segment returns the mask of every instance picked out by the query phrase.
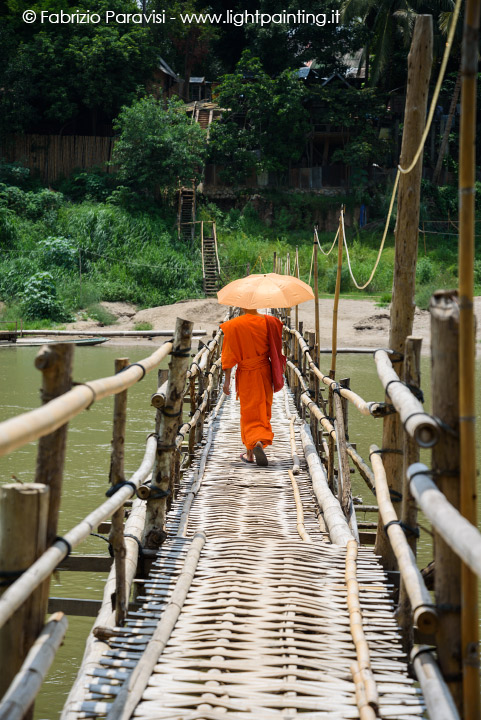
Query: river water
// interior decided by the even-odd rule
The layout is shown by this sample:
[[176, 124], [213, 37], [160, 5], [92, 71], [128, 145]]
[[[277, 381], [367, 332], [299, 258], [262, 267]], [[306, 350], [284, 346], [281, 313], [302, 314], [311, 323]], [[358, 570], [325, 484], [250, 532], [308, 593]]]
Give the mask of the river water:
[[[59, 521], [59, 534], [64, 533], [104, 500], [108, 481], [113, 411], [113, 397], [94, 405], [71, 422], [69, 429], [63, 493]], [[91, 618], [70, 617], [65, 645], [61, 647], [36, 703], [35, 720], [55, 720], [59, 715], [82, 658], [85, 639], [93, 622]], [[33, 363], [38, 348], [0, 348], [0, 386], [2, 390], [0, 421], [38, 406], [41, 378]], [[154, 412], [149, 399], [156, 386], [156, 373], [154, 372], [128, 391], [128, 416], [125, 453], [127, 478], [136, 470], [143, 456], [146, 436], [154, 429]], [[107, 347], [80, 347], [75, 349], [74, 380], [80, 382], [113, 374], [115, 357], [127, 357], [134, 363], [154, 351], [147, 346]], [[351, 377], [351, 388], [367, 400], [383, 400], [382, 388], [371, 356], [339, 355], [337, 363], [337, 378]], [[51, 592], [53, 596], [101, 599], [106, 574], [59, 572], [52, 579]], [[36, 444], [32, 443], [0, 460], [0, 482], [11, 482], [13, 477], [26, 483], [34, 478]], [[367, 459], [369, 445], [373, 442], [381, 446], [382, 421], [361, 416], [351, 405], [349, 417], [349, 432], [351, 440], [356, 442], [361, 455]], [[419, 566], [424, 567], [432, 557], [431, 536], [422, 529], [419, 547]], [[98, 538], [90, 537], [75, 552], [96, 554], [106, 552], [106, 543]], [[362, 496], [364, 504], [375, 504], [375, 499], [363, 481], [359, 479], [353, 481], [353, 494]], [[430, 408], [429, 358], [422, 358], [422, 385], [426, 399], [426, 409]], [[358, 515], [358, 520], [376, 520], [378, 515]], [[320, 368], [327, 372], [330, 356], [325, 356]], [[478, 364], [478, 398], [481, 380], [481, 364]], [[421, 517], [420, 524], [429, 530], [429, 523]], [[426, 452], [423, 461], [429, 465], [429, 456]]]

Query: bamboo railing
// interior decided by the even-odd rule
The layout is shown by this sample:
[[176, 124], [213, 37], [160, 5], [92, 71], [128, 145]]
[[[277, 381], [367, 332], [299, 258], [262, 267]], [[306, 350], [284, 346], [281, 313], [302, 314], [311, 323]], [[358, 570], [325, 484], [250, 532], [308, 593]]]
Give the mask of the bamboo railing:
[[[47, 534], [47, 527], [56, 528], [63, 468], [63, 447], [67, 438], [67, 422], [96, 401], [115, 394], [113, 443], [109, 498], [61, 537], [54, 537], [42, 553], [42, 537], [24, 534], [22, 557], [29, 558], [28, 543], [41, 553], [18, 577], [9, 570], [12, 581], [0, 597], [0, 645], [5, 648], [15, 642], [8, 620], [15, 615], [22, 623], [25, 615], [18, 615], [32, 594], [42, 592], [44, 607], [35, 612], [35, 618], [44, 616], [48, 597], [48, 580], [61, 561], [88, 536], [97, 525], [112, 517], [111, 543], [115, 559], [105, 589], [103, 605], [88, 642], [80, 675], [105, 648], [104, 641], [115, 624], [122, 624], [127, 610], [133, 579], [138, 572], [139, 543], [146, 530], [161, 538], [169, 496], [173, 496], [182, 471], [191, 461], [195, 444], [200, 437], [199, 432], [219, 387], [221, 371], [219, 358], [223, 336], [220, 330], [190, 361], [192, 324], [178, 319], [173, 340], [165, 343], [142, 361], [129, 365], [127, 358], [116, 360], [116, 375], [80, 384], [71, 389], [71, 362], [72, 346], [65, 346], [69, 352], [62, 354], [63, 345], [50, 345], [40, 351], [36, 364], [44, 374], [44, 392], [52, 399], [41, 407], [6, 421], [0, 424], [0, 454], [7, 454], [40, 437], [38, 474], [42, 475], [44, 462], [62, 452], [56, 472], [60, 480], [50, 487], [36, 483], [35, 493], [44, 488], [41, 503], [29, 502], [33, 512], [42, 512], [45, 520], [32, 518], [31, 523]], [[31, 633], [30, 652], [14, 662], [7, 655], [0, 661], [4, 686], [11, 684], [0, 704], [0, 716], [23, 717], [33, 702], [46, 672], [65, 633], [67, 620], [62, 613], [56, 613], [42, 631], [42, 625]], [[123, 452], [128, 389], [169, 356], [171, 361], [168, 377], [152, 397], [152, 404], [157, 410], [155, 430], [147, 439], [145, 455], [139, 469], [126, 481], [123, 477]], [[124, 504], [134, 493], [148, 501], [136, 500], [124, 528]], [[189, 421], [182, 424], [182, 399], [187, 389], [191, 404]], [[11, 566], [5, 561], [8, 551], [6, 537], [0, 534], [1, 565], [5, 572]], [[78, 680], [70, 694], [65, 713], [79, 690]], [[66, 377], [60, 395], [55, 392], [55, 382]], [[49, 497], [55, 518], [47, 522]], [[22, 493], [29, 492], [30, 485], [21, 485]], [[8, 493], [11, 486], [3, 486], [3, 494]], [[175, 404], [180, 396], [180, 412]], [[183, 442], [189, 434], [188, 446]], [[47, 453], [41, 461], [40, 452]], [[167, 491], [161, 492], [166, 481]]]

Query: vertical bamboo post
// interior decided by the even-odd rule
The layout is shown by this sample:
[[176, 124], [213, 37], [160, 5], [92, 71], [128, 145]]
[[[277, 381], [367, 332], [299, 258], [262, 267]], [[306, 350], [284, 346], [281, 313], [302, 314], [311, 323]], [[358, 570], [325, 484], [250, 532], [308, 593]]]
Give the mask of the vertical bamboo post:
[[[114, 556], [116, 583], [115, 595], [112, 599], [112, 605], [115, 610], [115, 621], [117, 626], [123, 625], [128, 609], [128, 600], [126, 588], [126, 574], [125, 567], [126, 547], [124, 537], [124, 505], [112, 515], [112, 520], [109, 541], [113, 548]], [[112, 486], [124, 481], [124, 457], [127, 398], [127, 390], [115, 395], [114, 402], [113, 433], [110, 472], [109, 480]], [[115, 373], [119, 373], [129, 365], [129, 358], [116, 358], [115, 363]]]
[[[22, 484], [12, 483], [0, 485], [0, 578], [4, 587], [0, 587], [0, 595], [4, 592], [8, 583], [12, 582], [46, 550], [47, 529], [49, 510], [49, 489], [45, 484], [34, 483]], [[0, 630], [0, 697], [3, 696], [43, 627], [45, 617], [44, 594], [44, 587], [40, 586]], [[30, 713], [24, 717], [31, 718]]]
[[[422, 153], [412, 172], [400, 176], [398, 195], [398, 213], [395, 232], [395, 254], [393, 288], [390, 319], [389, 347], [399, 353], [403, 352], [406, 337], [412, 333], [414, 310], [415, 277], [418, 241], [420, 190], [422, 171]], [[424, 130], [432, 56], [432, 17], [428, 15], [417, 15], [408, 62], [408, 77], [404, 126], [400, 162], [401, 167], [408, 167], [415, 155]], [[402, 489], [402, 446], [403, 432], [398, 413], [386, 416], [383, 422], [382, 448], [388, 451], [383, 458], [389, 488], [399, 493]], [[381, 556], [381, 562], [386, 570], [396, 570], [395, 557], [380, 519], [376, 538], [375, 553]], [[394, 370], [400, 375], [400, 360], [393, 359]]]
[[[51, 545], [57, 534], [58, 515], [60, 506], [66, 447], [67, 432], [68, 424], [51, 433], [39, 439], [36, 462], [35, 483], [48, 485], [50, 489], [47, 534], [47, 546]], [[73, 344], [55, 344], [43, 345], [35, 359], [35, 367], [42, 372], [42, 386], [41, 393], [42, 405], [70, 390], [72, 386], [72, 380]]]
[[[298, 248], [296, 245], [295, 266], [295, 275], [299, 280], [300, 276], [299, 259], [299, 253]], [[298, 330], [299, 328], [299, 309], [297, 304], [295, 307], [295, 329]]]
[[165, 406], [160, 409], [161, 413], [157, 457], [155, 471], [152, 477], [152, 493], [147, 502], [146, 519], [144, 531], [144, 546], [150, 548], [158, 548], [166, 537], [164, 528], [166, 511], [166, 498], [173, 490], [172, 484], [171, 467], [172, 457], [175, 447], [174, 441], [180, 424], [182, 420], [182, 406], [186, 375], [190, 360], [191, 338], [193, 326], [193, 322], [188, 321], [177, 318], [170, 364]]
[[[459, 430], [459, 386], [458, 373], [459, 309], [456, 294], [451, 291], [437, 291], [430, 301], [431, 323], [432, 371], [432, 413], [444, 423], [440, 429], [442, 434], [440, 440], [432, 449], [432, 466], [436, 484], [453, 506], [458, 509], [460, 505], [459, 467], [460, 460], [459, 440], [456, 436]], [[435, 587], [436, 606], [445, 609], [440, 615], [436, 641], [441, 672], [446, 678], [455, 703], [462, 716], [462, 679], [455, 680], [462, 672], [461, 635], [461, 561], [436, 531], [434, 535]], [[452, 429], [448, 433], [445, 428]]]
[[[195, 426], [195, 441], [197, 444], [201, 443], [203, 436], [203, 432], [204, 416], [202, 412]], [[197, 394], [198, 404], [202, 403], [202, 396], [204, 391], [205, 381], [203, 373], [199, 371], [197, 375]]]
[[[339, 300], [341, 283], [343, 248], [343, 240], [342, 223], [340, 217], [339, 224], [338, 249], [338, 258], [336, 280], [333, 311], [332, 326], [332, 342], [331, 369], [329, 375], [333, 380], [335, 377], [337, 354], [337, 335], [338, 313]], [[341, 214], [343, 214], [343, 207], [341, 207]]]
[[313, 264], [314, 294], [315, 300], [315, 333], [317, 350], [313, 357], [315, 363], [319, 366], [320, 329], [319, 314], [319, 302], [318, 279], [318, 248], [316, 234], [314, 231]]
[[[345, 398], [341, 396], [341, 400], [343, 416], [345, 437], [347, 442], [349, 442], [349, 401]], [[345, 388], [350, 388], [350, 378], [344, 378], [339, 381], [340, 385]]]
[[[475, 338], [473, 304], [474, 278], [475, 184], [476, 109], [479, 21], [481, 0], [466, 0], [461, 69], [461, 105], [459, 171], [459, 289], [460, 314], [459, 333], [459, 382], [460, 482], [461, 488], [460, 511], [473, 525], [477, 525], [477, 489], [475, 421]], [[475, 574], [463, 563], [461, 574], [462, 600], [461, 622], [462, 626], [463, 692], [464, 717], [478, 720], [481, 715], [479, 664], [478, 582]]]
[[336, 431], [338, 450], [338, 478], [342, 475], [342, 489], [339, 481], [338, 486], [340, 495], [339, 499], [345, 515], [348, 516], [351, 499], [351, 487], [349, 462], [346, 447], [346, 440], [343, 415], [342, 403], [340, 393], [335, 389], [333, 392], [333, 400], [336, 424]]
[[[410, 437], [408, 433], [404, 431], [403, 446], [403, 480], [401, 514], [401, 519], [406, 528], [412, 528], [412, 532], [407, 531], [406, 536], [407, 541], [415, 557], [416, 553], [417, 538], [414, 531], [417, 527], [417, 504], [410, 491], [406, 473], [409, 466], [414, 463], [419, 461], [419, 448], [416, 442]], [[420, 388], [420, 356], [422, 339], [410, 336], [406, 339], [404, 355], [403, 376], [404, 382], [415, 388]], [[403, 649], [408, 654], [412, 648], [413, 642], [412, 611], [405, 584], [401, 578], [400, 584], [399, 603], [397, 614], [397, 620], [403, 632]]]
[[[335, 494], [337, 494], [336, 489], [336, 484], [334, 475], [335, 455], [335, 440], [331, 432], [329, 433], [328, 442], [328, 463], [327, 474], [328, 484], [331, 490]], [[328, 402], [329, 412], [329, 417], [334, 417], [334, 410], [333, 389], [332, 384], [328, 387], [329, 398]]]
[[274, 251], [273, 256], [273, 273], [276, 273], [277, 271], [277, 255], [276, 251]]

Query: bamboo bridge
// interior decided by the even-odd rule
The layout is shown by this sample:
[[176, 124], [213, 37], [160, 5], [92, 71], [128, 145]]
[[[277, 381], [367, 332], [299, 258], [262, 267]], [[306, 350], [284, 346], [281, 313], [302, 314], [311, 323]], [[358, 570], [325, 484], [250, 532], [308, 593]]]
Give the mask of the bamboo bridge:
[[[66, 616], [59, 610], [44, 624], [50, 574], [59, 566], [74, 569], [89, 557], [71, 553], [102, 521], [112, 518], [110, 538], [114, 560], [81, 667], [61, 718], [198, 718], [333, 718], [393, 718], [407, 720], [418, 717], [460, 718], [462, 663], [442, 641], [460, 610], [441, 612], [454, 564], [437, 567], [434, 601], [415, 562], [415, 537], [405, 534], [407, 523], [416, 528], [416, 499], [448, 548], [481, 575], [481, 534], [463, 519], [435, 485], [426, 466], [416, 462], [414, 447], [433, 447], [449, 440], [448, 423], [426, 413], [415, 392], [419, 341], [407, 338], [404, 366], [412, 382], [401, 381], [392, 364], [400, 361], [388, 348], [374, 351], [377, 370], [388, 396], [371, 402], [319, 370], [315, 334], [293, 326], [285, 315], [284, 346], [288, 359], [287, 388], [275, 395], [273, 409], [274, 440], [267, 468], [251, 467], [240, 461], [239, 409], [234, 386], [229, 397], [221, 393], [221, 330], [192, 356], [192, 323], [178, 319], [175, 336], [140, 363], [117, 360], [116, 375], [71, 387], [72, 345], [61, 344], [42, 347], [35, 364], [43, 373], [44, 406], [0, 424], [0, 451], [3, 455], [39, 437], [36, 483], [28, 485], [8, 484], [0, 487], [0, 550], [3, 580], [0, 601], [0, 645], [2, 656], [3, 699], [0, 704], [0, 718], [25, 718], [67, 629]], [[67, 421], [94, 402], [115, 394], [110, 483], [107, 500], [62, 538], [56, 532]], [[388, 483], [383, 451], [372, 445], [369, 465], [346, 438], [347, 406], [373, 424], [399, 416], [412, 462], [406, 469], [402, 504]], [[143, 462], [127, 481], [122, 468], [128, 388], [170, 356], [169, 373], [162, 369], [151, 402], [156, 411]], [[357, 521], [350, 477], [358, 471], [377, 502], [380, 518], [377, 534], [367, 534]], [[433, 358], [443, 350], [436, 344], [454, 341], [445, 326], [446, 307], [455, 313], [456, 299], [445, 292], [434, 307]], [[124, 504], [136, 495], [124, 525]], [[191, 405], [188, 420], [183, 412], [184, 402]], [[393, 553], [395, 572], [389, 570]]]

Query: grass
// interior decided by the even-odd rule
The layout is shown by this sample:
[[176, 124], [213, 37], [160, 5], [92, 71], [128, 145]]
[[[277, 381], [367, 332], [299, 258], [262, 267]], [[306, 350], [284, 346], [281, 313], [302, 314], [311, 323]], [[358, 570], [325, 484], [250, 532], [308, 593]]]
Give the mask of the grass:
[[[26, 316], [26, 309], [32, 307], [27, 288], [51, 294], [32, 306], [43, 308], [57, 308], [57, 318], [72, 317], [80, 311], [104, 324], [111, 324], [115, 318], [99, 304], [103, 301], [124, 301], [145, 308], [203, 296], [199, 235], [190, 243], [177, 239], [174, 207], [129, 210], [110, 203], [88, 200], [73, 203], [59, 193], [24, 191], [11, 187], [0, 191], [0, 297], [7, 305], [0, 318], [11, 321]], [[289, 254], [292, 272], [297, 248], [301, 280], [309, 281], [313, 246], [312, 225], [339, 200], [314, 196], [274, 195], [263, 200], [271, 202], [272, 211], [269, 225], [262, 221], [255, 207], [248, 203], [242, 211], [235, 208], [225, 212], [211, 203], [199, 204], [198, 219], [216, 220], [222, 283], [244, 276], [248, 266], [251, 272], [271, 272], [274, 252], [281, 261], [282, 272]], [[457, 248], [450, 235], [426, 235], [418, 258], [416, 300], [420, 308], [427, 307], [432, 290], [440, 286], [457, 286]], [[391, 229], [374, 279], [366, 291], [358, 291], [352, 282], [345, 262], [341, 278], [342, 297], [354, 299], [372, 298], [382, 307], [390, 302], [394, 261], [394, 237]], [[345, 228], [353, 272], [360, 285], [367, 280], [377, 256], [382, 230], [380, 226], [374, 229]], [[334, 291], [337, 271], [337, 254], [335, 248], [328, 257], [319, 252], [319, 291], [321, 297], [330, 297]], [[319, 233], [321, 248], [331, 247], [335, 232]], [[475, 280], [478, 290], [481, 283], [481, 251], [480, 247], [475, 265]], [[33, 317], [28, 326], [38, 322], [41, 328], [52, 323], [47, 317]]]
[[152, 323], [144, 321], [143, 322], [139, 322], [134, 325], [134, 330], [139, 331], [148, 331], [153, 329]]

